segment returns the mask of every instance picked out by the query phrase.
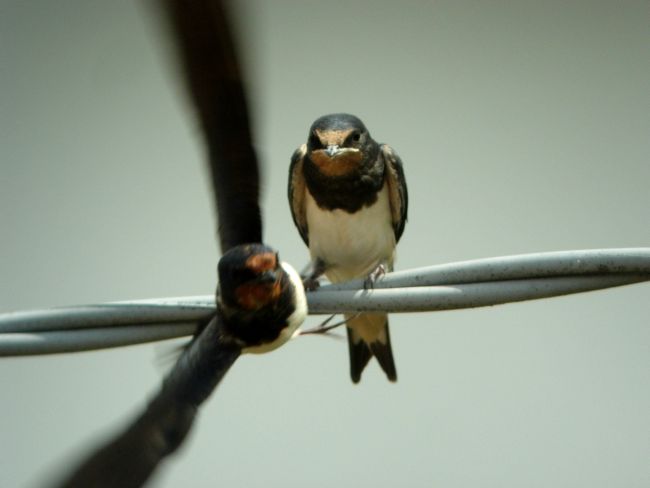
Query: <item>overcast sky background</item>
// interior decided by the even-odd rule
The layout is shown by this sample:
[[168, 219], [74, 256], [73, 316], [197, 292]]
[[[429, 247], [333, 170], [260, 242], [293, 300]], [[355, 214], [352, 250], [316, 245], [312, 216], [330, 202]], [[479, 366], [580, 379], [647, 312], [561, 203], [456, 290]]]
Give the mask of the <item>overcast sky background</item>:
[[[285, 194], [290, 154], [305, 140], [312, 120], [327, 112], [348, 111], [361, 117], [376, 140], [392, 144], [404, 161], [410, 197], [409, 220], [398, 250], [397, 268], [527, 252], [650, 245], [650, 169], [650, 4], [646, 1], [434, 1], [300, 2], [252, 0], [240, 3], [241, 44], [245, 52], [257, 148], [264, 167], [265, 240], [298, 268], [309, 256], [292, 223]], [[373, 361], [356, 387], [349, 380], [346, 342], [316, 337], [302, 338], [269, 355], [241, 358], [203, 409], [187, 444], [156, 475], [150, 486], [336, 487], [650, 487], [650, 330], [648, 326], [650, 285], [643, 284], [607, 291], [477, 310], [391, 316], [391, 335], [400, 381], [390, 384]], [[142, 2], [85, 0], [0, 1], [0, 312], [141, 298], [210, 294], [215, 289], [218, 254], [212, 205], [199, 138], [148, 8]], [[147, 345], [100, 352], [0, 360], [0, 487], [41, 486], [70, 461], [136, 414], [158, 387], [164, 371], [158, 359], [165, 346]]]

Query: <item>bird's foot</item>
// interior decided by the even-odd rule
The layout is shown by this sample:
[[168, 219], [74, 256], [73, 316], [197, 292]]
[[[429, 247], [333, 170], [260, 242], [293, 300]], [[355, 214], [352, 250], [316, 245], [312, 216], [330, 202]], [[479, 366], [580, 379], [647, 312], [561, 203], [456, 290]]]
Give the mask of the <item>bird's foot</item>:
[[370, 290], [374, 289], [374, 285], [379, 278], [386, 274], [387, 270], [386, 266], [384, 264], [380, 264], [372, 271], [371, 271], [364, 281], [364, 290]]
[[[328, 334], [332, 330], [346, 324], [347, 320], [345, 319], [341, 321], [330, 324], [329, 323], [337, 314], [333, 314], [320, 324], [314, 328], [301, 331], [299, 335], [324, 334]], [[352, 318], [357, 316], [359, 314], [354, 314]]]
[[306, 277], [303, 277], [302, 280], [303, 285], [306, 291], [313, 291], [319, 288], [320, 287], [320, 283], [318, 279], [318, 278], [310, 276]]
[[301, 276], [304, 288], [308, 291], [313, 291], [319, 288], [320, 286], [319, 278], [323, 275], [326, 268], [324, 261], [317, 259], [311, 262], [301, 274]]

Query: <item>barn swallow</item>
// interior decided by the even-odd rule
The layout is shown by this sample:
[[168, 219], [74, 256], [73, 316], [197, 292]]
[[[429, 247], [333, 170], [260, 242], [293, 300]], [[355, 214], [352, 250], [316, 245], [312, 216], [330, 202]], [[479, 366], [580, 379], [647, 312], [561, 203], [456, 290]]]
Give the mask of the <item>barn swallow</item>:
[[264, 244], [246, 244], [233, 247], [223, 255], [218, 266], [219, 278], [217, 314], [197, 334], [186, 348], [142, 414], [138, 415], [125, 430], [94, 452], [58, 486], [62, 487], [141, 487], [151, 475], [162, 459], [172, 453], [183, 443], [195, 420], [199, 406], [203, 403], [240, 355], [247, 352], [260, 353], [275, 349], [291, 338], [306, 316], [307, 308], [302, 282], [297, 272], [288, 264], [279, 262], [277, 253]]
[[[302, 238], [309, 248], [312, 270], [305, 282], [310, 288], [323, 273], [333, 284], [355, 278], [365, 278], [370, 285], [381, 273], [392, 270], [396, 244], [402, 235], [407, 217], [408, 196], [401, 160], [389, 145], [375, 143], [361, 120], [350, 114], [339, 113], [320, 117], [311, 126], [307, 141], [294, 152], [290, 165], [288, 193], [292, 216]], [[351, 378], [355, 384], [359, 381], [363, 370], [372, 356], [376, 357], [389, 380], [396, 381], [397, 376], [392, 351], [386, 314], [365, 313], [346, 316]]]
[[235, 246], [224, 254], [218, 263], [219, 285], [217, 292], [217, 304], [223, 317], [226, 331], [241, 345], [243, 353], [264, 353], [277, 348], [292, 338], [307, 315], [307, 303], [301, 278], [292, 266], [279, 260], [278, 253], [266, 245], [257, 243]]
[[217, 311], [214, 317], [197, 332], [144, 410], [122, 431], [113, 436], [86, 457], [59, 486], [64, 487], [138, 487], [145, 483], [163, 460], [179, 448], [193, 425], [200, 408], [242, 352], [258, 353], [272, 350], [290, 339], [306, 315], [306, 301], [300, 276], [288, 264], [279, 262], [277, 254], [267, 246], [247, 243], [262, 241], [262, 223], [259, 202], [259, 166], [252, 141], [244, 80], [240, 70], [226, 6], [220, 0], [158, 0], [162, 18], [167, 22], [181, 72], [181, 78], [203, 136], [218, 216], [218, 234], [223, 255], [218, 267], [220, 279]]

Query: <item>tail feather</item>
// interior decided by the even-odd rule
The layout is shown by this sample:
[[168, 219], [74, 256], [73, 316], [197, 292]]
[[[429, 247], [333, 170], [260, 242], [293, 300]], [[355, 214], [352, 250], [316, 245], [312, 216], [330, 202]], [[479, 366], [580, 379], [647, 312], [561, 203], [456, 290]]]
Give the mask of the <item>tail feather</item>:
[[388, 323], [386, 323], [385, 333], [386, 335], [386, 342], [384, 343], [377, 341], [370, 344], [370, 349], [372, 353], [378, 361], [381, 367], [386, 374], [389, 380], [393, 382], [397, 382], [397, 374], [393, 356], [388, 328]]
[[388, 329], [388, 323], [386, 314], [362, 314], [355, 316], [346, 316], [350, 361], [350, 371], [352, 382], [359, 383], [362, 373], [372, 356], [376, 357], [381, 367], [390, 381], [397, 381], [397, 376]]
[[372, 353], [369, 347], [364, 341], [360, 340], [355, 343], [355, 339], [353, 338], [354, 332], [349, 328], [347, 332], [349, 348], [350, 364], [350, 373], [353, 383], [358, 383], [360, 380], [362, 372], [368, 363], [372, 356]]

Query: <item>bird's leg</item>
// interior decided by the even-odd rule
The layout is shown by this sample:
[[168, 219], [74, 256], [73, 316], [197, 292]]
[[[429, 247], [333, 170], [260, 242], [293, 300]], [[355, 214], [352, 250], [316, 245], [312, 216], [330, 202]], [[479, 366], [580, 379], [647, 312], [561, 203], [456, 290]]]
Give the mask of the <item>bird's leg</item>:
[[305, 290], [312, 291], [317, 289], [320, 285], [318, 280], [324, 273], [326, 269], [325, 263], [321, 258], [317, 258], [310, 262], [306, 268], [302, 271], [301, 276]]
[[370, 290], [374, 289], [374, 285], [379, 278], [386, 274], [387, 270], [387, 266], [383, 263], [379, 263], [377, 267], [368, 274], [364, 281], [364, 290]]
[[[315, 334], [327, 334], [332, 330], [338, 327], [347, 323], [347, 319], [328, 325], [331, 320], [337, 315], [333, 314], [320, 324], [314, 328], [305, 330], [300, 332], [300, 335]], [[349, 318], [354, 318], [360, 314], [357, 313]]]

